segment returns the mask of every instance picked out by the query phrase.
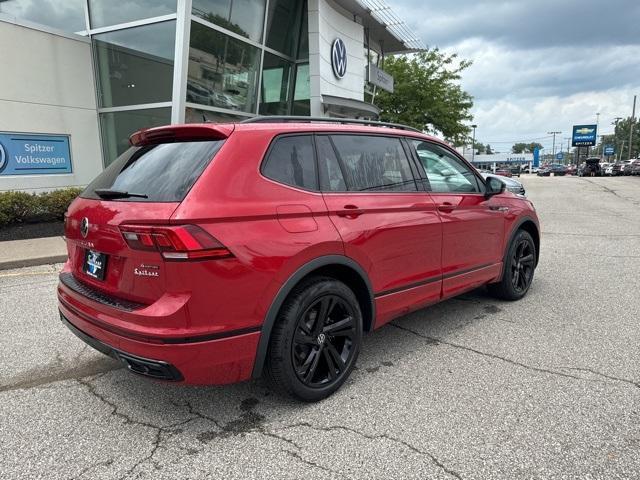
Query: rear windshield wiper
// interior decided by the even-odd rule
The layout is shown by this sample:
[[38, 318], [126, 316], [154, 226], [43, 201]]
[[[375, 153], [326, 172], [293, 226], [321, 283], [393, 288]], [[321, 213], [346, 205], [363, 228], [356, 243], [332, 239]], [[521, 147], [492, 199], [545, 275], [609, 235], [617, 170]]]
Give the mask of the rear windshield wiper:
[[100, 197], [106, 199], [129, 198], [133, 197], [140, 198], [148, 198], [148, 195], [144, 194], [128, 192], [127, 191], [110, 189], [95, 189], [94, 192]]

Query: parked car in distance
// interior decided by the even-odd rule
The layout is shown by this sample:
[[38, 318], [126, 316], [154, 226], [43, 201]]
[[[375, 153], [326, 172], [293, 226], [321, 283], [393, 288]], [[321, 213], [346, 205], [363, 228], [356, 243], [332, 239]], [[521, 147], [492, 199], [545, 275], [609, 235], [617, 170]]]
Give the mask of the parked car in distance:
[[640, 159], [637, 159], [632, 162], [631, 173], [631, 175], [640, 175]]
[[506, 190], [519, 195], [526, 195], [525, 189], [522, 183], [515, 179], [489, 173], [482, 173], [483, 178], [487, 179], [491, 177], [495, 178], [502, 182], [505, 186]]
[[612, 175], [615, 176], [625, 175], [626, 166], [630, 164], [631, 162], [630, 160], [626, 160], [624, 161], [618, 162], [613, 165], [612, 171]]
[[623, 175], [628, 176], [632, 175], [632, 172], [635, 160], [630, 160], [625, 163], [624, 166], [622, 173]]
[[520, 177], [521, 172], [520, 167], [512, 167], [510, 170], [510, 171], [513, 177], [514, 176]]
[[496, 175], [502, 176], [505, 177], [512, 177], [512, 174], [510, 169], [502, 168], [500, 169], [496, 169], [495, 174]]
[[584, 163], [580, 165], [580, 168], [578, 174], [580, 176], [599, 176], [601, 175], [600, 157], [591, 157], [586, 159], [585, 159]]
[[537, 176], [550, 176], [551, 174], [551, 168], [548, 166], [542, 166], [544, 167], [540, 167], [537, 172]]
[[121, 361], [132, 372], [158, 380], [192, 384], [227, 384], [264, 376], [280, 391], [304, 401], [318, 401], [334, 393], [349, 378], [362, 347], [362, 336], [397, 317], [487, 284], [491, 294], [506, 300], [518, 300], [527, 294], [538, 262], [540, 247], [539, 221], [531, 201], [507, 191], [503, 182], [493, 177], [483, 179], [467, 161], [444, 142], [407, 127], [361, 121], [301, 120], [295, 117], [258, 117], [236, 124], [207, 123], [165, 126], [141, 130], [130, 136], [131, 147], [104, 170], [70, 206], [65, 217], [65, 235], [69, 256], [60, 274], [57, 292], [61, 320], [74, 334], [96, 349]]
[[524, 167], [523, 166], [522, 173], [528, 174], [533, 173], [537, 173], [539, 169], [539, 167], [533, 166], [529, 167], [528, 165]]

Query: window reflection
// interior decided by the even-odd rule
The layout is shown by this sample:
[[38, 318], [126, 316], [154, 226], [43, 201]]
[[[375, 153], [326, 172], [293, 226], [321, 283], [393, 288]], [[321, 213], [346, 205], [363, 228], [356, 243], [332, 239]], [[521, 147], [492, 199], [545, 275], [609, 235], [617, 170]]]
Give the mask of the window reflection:
[[292, 113], [294, 115], [310, 115], [310, 89], [309, 68], [309, 64], [297, 64], [296, 69], [296, 75], [293, 104]]
[[297, 41], [300, 34], [300, 24], [303, 6], [307, 2], [302, 2], [298, 0], [270, 0], [266, 34], [266, 45], [269, 47], [292, 57], [296, 56]]
[[265, 0], [193, 0], [193, 14], [233, 32], [258, 42], [262, 40], [264, 13], [265, 7]]
[[129, 140], [130, 135], [139, 129], [156, 126], [169, 124], [171, 117], [171, 108], [162, 108], [106, 113], [100, 114], [100, 122], [102, 137], [105, 167], [108, 165], [130, 147]]
[[62, 2], [58, 0], [4, 0], [0, 2], [0, 13], [10, 15], [20, 19], [29, 21], [61, 30], [69, 32], [77, 32], [86, 30], [84, 10], [84, 0], [66, 0]]
[[94, 28], [125, 23], [137, 20], [175, 13], [177, 9], [175, 0], [89, 0], [89, 9], [91, 25]]
[[175, 22], [171, 21], [111, 32], [93, 36], [99, 82], [101, 106], [106, 107], [151, 103], [171, 100], [175, 43]]
[[187, 101], [232, 110], [255, 112], [257, 80], [259, 59], [259, 49], [200, 24], [192, 21], [189, 59], [187, 93]]
[[288, 110], [291, 75], [292, 66], [291, 63], [274, 55], [265, 52], [264, 59], [260, 110], [260, 114], [282, 115], [287, 114]]
[[241, 121], [249, 117], [235, 115], [219, 112], [189, 107], [186, 107], [185, 112], [185, 123], [201, 123], [205, 122], [226, 123], [235, 123]]

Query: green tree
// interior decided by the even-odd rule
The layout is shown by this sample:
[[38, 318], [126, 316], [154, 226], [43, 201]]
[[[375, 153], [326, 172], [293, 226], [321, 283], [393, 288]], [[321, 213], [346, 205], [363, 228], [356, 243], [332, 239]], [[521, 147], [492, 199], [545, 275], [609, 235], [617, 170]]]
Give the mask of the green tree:
[[542, 150], [542, 144], [535, 142], [529, 143], [517, 143], [513, 145], [512, 149], [512, 153], [516, 154], [527, 153], [533, 153], [536, 147]]
[[473, 97], [462, 89], [459, 83], [461, 72], [471, 65], [470, 61], [458, 59], [457, 54], [446, 54], [435, 48], [415, 54], [404, 56], [386, 57], [383, 69], [394, 77], [394, 93], [383, 91], [376, 96], [376, 103], [381, 110], [381, 120], [405, 124], [423, 131], [432, 132], [439, 131], [449, 140], [456, 144], [463, 144], [467, 139], [471, 129], [464, 124], [472, 120], [470, 110], [473, 105]]
[[490, 145], [488, 143], [485, 148], [485, 153], [488, 155], [490, 155], [494, 153]]
[[477, 142], [475, 144], [475, 154], [477, 155], [481, 155], [485, 153], [486, 152], [486, 148], [484, 144]]
[[[616, 126], [613, 138], [613, 141], [605, 142], [606, 143], [614, 144], [616, 149], [616, 153], [621, 152], [620, 158], [624, 160], [630, 158], [629, 151], [629, 138], [632, 121], [631, 117], [628, 117], [619, 121]], [[640, 122], [636, 119], [634, 123], [634, 127], [633, 142], [631, 152], [631, 158], [636, 158], [640, 152]]]

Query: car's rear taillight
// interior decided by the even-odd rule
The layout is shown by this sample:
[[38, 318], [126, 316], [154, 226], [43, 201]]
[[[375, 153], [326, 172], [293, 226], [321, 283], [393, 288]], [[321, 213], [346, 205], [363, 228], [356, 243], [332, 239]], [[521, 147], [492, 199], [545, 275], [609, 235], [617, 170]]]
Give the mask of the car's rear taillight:
[[160, 252], [164, 259], [174, 261], [218, 259], [230, 258], [234, 255], [216, 239], [200, 227], [193, 225], [181, 225], [179, 226], [121, 226], [120, 229], [129, 247], [135, 250], [156, 251]]

